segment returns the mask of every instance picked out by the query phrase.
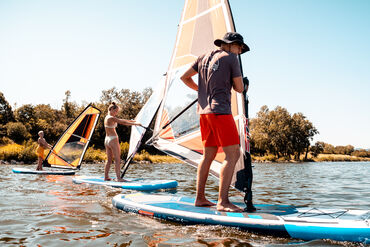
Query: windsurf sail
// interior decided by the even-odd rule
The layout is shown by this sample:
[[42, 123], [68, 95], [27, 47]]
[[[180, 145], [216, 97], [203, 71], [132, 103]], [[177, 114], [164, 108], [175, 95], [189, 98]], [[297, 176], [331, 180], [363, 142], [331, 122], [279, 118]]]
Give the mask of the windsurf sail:
[[153, 120], [155, 116], [162, 101], [164, 89], [165, 81], [166, 76], [163, 76], [158, 85], [153, 91], [152, 95], [149, 98], [143, 107], [139, 112], [135, 119], [135, 121], [141, 124], [143, 126], [137, 126], [133, 125], [131, 128], [130, 140], [129, 145], [129, 149], [127, 157], [125, 163], [122, 168], [121, 178], [123, 178], [132, 160], [140, 147], [142, 143], [142, 140], [145, 134]]
[[71, 169], [79, 169], [84, 155], [86, 151], [97, 122], [100, 115], [100, 110], [90, 104], [83, 110], [80, 114], [69, 126], [49, 152], [46, 158], [43, 163], [43, 167], [51, 167]]
[[[189, 89], [179, 78], [199, 56], [216, 48], [213, 43], [215, 39], [223, 37], [226, 32], [235, 31], [235, 28], [228, 0], [186, 0], [179, 26], [175, 45], [165, 81], [165, 91], [161, 106], [158, 112], [154, 129], [153, 136], [150, 141], [158, 149], [170, 155], [178, 158], [193, 166], [197, 167], [201, 160], [203, 151], [200, 133], [199, 117], [196, 113], [196, 105], [197, 93], [193, 90]], [[233, 177], [232, 185], [241, 191], [245, 191], [245, 166], [246, 162], [250, 162], [248, 130], [247, 126], [246, 109], [247, 96], [233, 91], [232, 94], [232, 112], [239, 133], [241, 146], [240, 147], [242, 154], [236, 166], [235, 173]], [[219, 177], [222, 163], [225, 157], [224, 151], [220, 148], [214, 161], [211, 166], [211, 172], [214, 176]], [[198, 81], [195, 77], [193, 81]]]

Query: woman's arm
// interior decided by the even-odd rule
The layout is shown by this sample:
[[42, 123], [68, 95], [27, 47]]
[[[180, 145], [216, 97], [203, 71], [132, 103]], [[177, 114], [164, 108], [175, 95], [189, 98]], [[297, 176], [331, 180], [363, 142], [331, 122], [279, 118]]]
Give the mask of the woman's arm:
[[140, 125], [141, 127], [141, 124], [133, 120], [129, 120], [116, 118], [115, 119], [118, 124], [131, 126], [134, 125]]

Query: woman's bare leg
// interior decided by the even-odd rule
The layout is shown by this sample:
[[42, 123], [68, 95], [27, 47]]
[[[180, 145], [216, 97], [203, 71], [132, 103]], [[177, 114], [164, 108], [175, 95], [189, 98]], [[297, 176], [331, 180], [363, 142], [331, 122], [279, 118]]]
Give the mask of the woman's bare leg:
[[108, 146], [106, 146], [107, 161], [105, 166], [104, 175], [104, 180], [107, 181], [112, 180], [109, 177], [109, 172], [112, 161], [113, 155], [112, 149]]
[[127, 181], [121, 178], [121, 173], [120, 160], [121, 162], [120, 156], [121, 152], [120, 150], [120, 146], [117, 137], [117, 139], [111, 141], [113, 147], [112, 147], [114, 159], [115, 161], [115, 167], [116, 179], [118, 182], [122, 182]]

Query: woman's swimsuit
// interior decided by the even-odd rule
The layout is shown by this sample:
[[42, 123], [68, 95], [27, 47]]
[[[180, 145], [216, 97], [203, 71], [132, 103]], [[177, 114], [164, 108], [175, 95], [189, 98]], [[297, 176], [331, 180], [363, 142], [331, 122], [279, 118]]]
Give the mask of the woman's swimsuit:
[[[113, 140], [119, 137], [116, 135], [113, 136], [107, 136], [106, 135], [105, 140], [104, 142], [105, 146], [109, 146], [109, 143]], [[112, 124], [114, 125], [108, 125], [104, 124], [104, 127], [107, 128], [111, 128], [113, 129], [117, 127], [117, 123]], [[106, 117], [104, 123], [106, 123], [109, 118], [113, 118], [114, 117], [109, 115], [107, 116]]]

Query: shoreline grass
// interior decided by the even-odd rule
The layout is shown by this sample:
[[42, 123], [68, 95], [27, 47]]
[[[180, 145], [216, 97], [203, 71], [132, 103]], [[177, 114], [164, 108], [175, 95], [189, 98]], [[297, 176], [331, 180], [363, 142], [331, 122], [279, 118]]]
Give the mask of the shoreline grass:
[[[0, 163], [31, 163], [33, 164], [37, 162], [37, 157], [35, 150], [37, 146], [37, 142], [28, 142], [23, 145], [13, 143], [0, 146]], [[284, 158], [278, 158], [275, 156], [270, 154], [261, 157], [252, 155], [252, 162], [257, 163], [274, 163], [289, 162], [293, 163], [302, 162], [339, 162], [347, 161], [351, 162], [370, 161], [370, 158], [336, 154], [319, 154], [316, 158], [309, 154], [306, 161], [303, 161], [303, 155], [300, 161]], [[143, 149], [141, 152], [135, 155], [133, 162], [142, 163], [181, 163], [183, 162], [171, 156], [165, 155], [154, 155], [150, 154]], [[89, 147], [83, 159], [83, 163], [105, 163], [107, 158], [106, 155], [105, 150]], [[121, 157], [126, 157], [128, 152], [128, 143], [121, 143]], [[45, 150], [46, 155], [49, 150]]]

